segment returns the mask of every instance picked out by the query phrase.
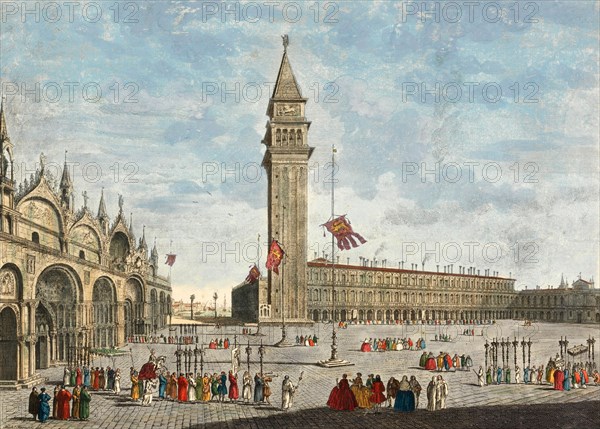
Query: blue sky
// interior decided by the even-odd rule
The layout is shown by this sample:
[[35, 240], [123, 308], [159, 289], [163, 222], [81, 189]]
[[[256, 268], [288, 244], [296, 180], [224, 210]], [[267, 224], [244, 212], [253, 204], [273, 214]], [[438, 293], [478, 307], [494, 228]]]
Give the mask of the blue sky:
[[227, 15], [222, 2], [144, 2], [78, 2], [71, 11], [61, 2], [54, 8], [29, 1], [29, 14], [20, 2], [4, 2], [0, 18], [0, 78], [7, 101], [6, 113], [20, 171], [32, 170], [40, 152], [59, 164], [68, 149], [79, 205], [83, 204], [82, 191], [87, 190], [94, 208], [104, 186], [109, 212], [117, 215], [117, 194], [124, 193], [127, 212], [132, 211], [137, 235], [145, 223], [148, 242], [156, 236], [160, 254], [168, 252], [170, 240], [178, 259], [173, 269], [174, 296], [187, 299], [192, 292], [207, 301], [215, 290], [224, 293], [243, 280], [256, 254], [254, 243], [260, 233], [265, 261], [266, 229], [266, 176], [260, 168], [267, 103], [283, 52], [280, 35], [290, 34], [289, 59], [304, 96], [308, 98], [309, 144], [314, 147], [309, 184], [309, 256], [330, 252], [320, 226], [329, 217], [331, 144], [338, 146], [336, 213], [347, 214], [355, 227], [369, 242], [339, 256], [356, 264], [359, 257], [386, 259], [388, 267], [423, 262], [429, 271], [449, 264], [475, 266], [515, 277], [519, 288], [558, 283], [562, 272], [569, 279], [599, 277], [598, 2], [588, 1], [499, 3], [500, 13], [483, 1], [471, 11], [465, 3], [428, 2], [426, 8], [439, 14], [423, 14], [422, 2], [280, 2], [270, 11], [261, 3], [226, 2]]

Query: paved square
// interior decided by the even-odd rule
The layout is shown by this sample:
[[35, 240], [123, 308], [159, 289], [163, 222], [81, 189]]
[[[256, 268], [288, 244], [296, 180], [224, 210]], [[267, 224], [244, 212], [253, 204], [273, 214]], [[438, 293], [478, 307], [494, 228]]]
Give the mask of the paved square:
[[[410, 337], [414, 340], [422, 336], [427, 340], [427, 350], [437, 355], [440, 351], [471, 355], [475, 369], [484, 364], [484, 341], [505, 337], [532, 338], [531, 365], [544, 364], [559, 351], [558, 339], [566, 335], [569, 340], [569, 347], [585, 343], [589, 335], [600, 337], [597, 325], [535, 324], [529, 328], [516, 321], [502, 321], [495, 325], [475, 326], [476, 337], [462, 336], [463, 326], [381, 325], [377, 326], [353, 325], [338, 331], [339, 355], [355, 364], [349, 367], [329, 369], [318, 367], [315, 362], [329, 358], [331, 325], [316, 325], [313, 329], [288, 327], [288, 336], [295, 340], [296, 335], [316, 333], [319, 338], [317, 347], [266, 348], [264, 370], [278, 375], [271, 384], [273, 406], [223, 403], [180, 403], [155, 400], [149, 408], [129, 400], [128, 370], [132, 363], [129, 355], [116, 358], [116, 365], [123, 371], [123, 392], [118, 396], [105, 392], [92, 392], [91, 415], [88, 422], [48, 420], [45, 425], [52, 428], [172, 428], [206, 427], [242, 428], [317, 427], [364, 427], [375, 423], [385, 427], [397, 427], [398, 415], [385, 409], [379, 415], [372, 411], [338, 412], [329, 410], [325, 404], [336, 379], [344, 373], [380, 374], [385, 384], [390, 376], [414, 375], [425, 388], [432, 374], [417, 367], [421, 351], [360, 352], [360, 346], [365, 337]], [[562, 421], [559, 416], [579, 427], [594, 427], [588, 419], [598, 419], [600, 387], [591, 386], [566, 392], [553, 391], [550, 386], [524, 385], [477, 386], [475, 373], [463, 371], [443, 373], [449, 385], [448, 410], [431, 413], [424, 410], [426, 403], [422, 396], [417, 412], [403, 418], [413, 427], [433, 427], [443, 423], [447, 427], [454, 427], [452, 421], [464, 427], [476, 427], [485, 415], [486, 427], [531, 427], [529, 421], [535, 417], [537, 422], [548, 421], [547, 428]], [[261, 328], [265, 337], [241, 336], [241, 327], [223, 327], [219, 329], [208, 327], [198, 328], [198, 335], [207, 344], [213, 337], [229, 337], [233, 342], [234, 334], [243, 345], [241, 373], [246, 369], [245, 346], [249, 340], [252, 346], [251, 372], [259, 372], [258, 353], [259, 337], [267, 346], [279, 340], [280, 328]], [[36, 425], [27, 413], [28, 390], [0, 392], [0, 428], [24, 428]], [[167, 355], [167, 369], [175, 370], [175, 345], [155, 344], [132, 344], [124, 349], [132, 349], [135, 368], [139, 369], [148, 358], [150, 348], [154, 348], [157, 355]], [[295, 383], [303, 370], [304, 377], [295, 396], [293, 411], [281, 412], [281, 380], [287, 373]], [[212, 372], [230, 369], [231, 350], [206, 350], [204, 372]], [[52, 392], [52, 385], [62, 379], [62, 366], [41, 371], [50, 380], [46, 386]], [[433, 342], [434, 335], [444, 332], [456, 339], [451, 342]], [[109, 358], [96, 358], [94, 366], [113, 365]], [[522, 367], [521, 346], [517, 350], [517, 364]], [[512, 367], [513, 353], [511, 345], [510, 362]], [[598, 363], [599, 354], [596, 348], [595, 358]]]

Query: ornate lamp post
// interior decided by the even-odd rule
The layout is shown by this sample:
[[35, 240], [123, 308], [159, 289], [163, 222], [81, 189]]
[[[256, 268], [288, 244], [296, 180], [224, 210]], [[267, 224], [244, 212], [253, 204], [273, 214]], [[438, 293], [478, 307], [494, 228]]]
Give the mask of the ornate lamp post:
[[199, 350], [196, 344], [193, 352], [194, 354], [194, 375], [198, 374], [197, 373], [197, 365], [198, 359], [197, 359], [199, 351]]
[[247, 357], [247, 368], [249, 374], [250, 372], [250, 358], [252, 351], [252, 347], [251, 349], [249, 341], [248, 339], [248, 344], [245, 350]]
[[559, 341], [558, 341], [560, 348], [560, 355], [562, 359], [563, 357], [563, 348], [564, 344], [563, 337], [561, 336]]
[[495, 366], [496, 366], [496, 348], [497, 344], [496, 342], [496, 338], [494, 338], [491, 343], [491, 355], [492, 365]]
[[512, 343], [513, 347], [514, 359], [514, 365], [516, 369], [517, 363], [517, 348], [519, 343], [515, 336], [514, 339]]
[[176, 357], [176, 363], [177, 373], [179, 374], [181, 371], [181, 354], [182, 352], [178, 343], [175, 353], [174, 353]]
[[200, 356], [200, 371], [203, 376], [204, 374], [203, 368], [204, 364], [204, 357], [205, 351], [203, 348], [203, 344], [201, 344], [201, 346], [198, 352]]
[[488, 365], [488, 348], [491, 346], [488, 343], [487, 338], [486, 341], [484, 345], [485, 349], [485, 367], [487, 371]]
[[567, 360], [569, 360], [568, 349], [568, 347], [569, 341], [568, 341], [566, 336], [565, 335], [564, 342], [564, 352], [565, 352], [567, 356]]
[[524, 337], [523, 338], [520, 344], [521, 344], [522, 349], [522, 353], [523, 367], [525, 367], [525, 349], [526, 343]]
[[505, 342], [503, 337], [500, 342], [502, 354], [502, 367], [506, 366], [505, 365]]
[[532, 343], [530, 338], [529, 338], [527, 343], [528, 349], [528, 366], [530, 366], [531, 351], [531, 347]]
[[592, 337], [591, 340], [591, 347], [592, 349], [591, 356], [593, 367], [595, 363], [595, 343], [596, 341], [594, 337]]
[[261, 341], [261, 344], [258, 350], [258, 351], [260, 358], [260, 373], [262, 377], [263, 371], [263, 358], [265, 353], [265, 349], [262, 343], [262, 339]]

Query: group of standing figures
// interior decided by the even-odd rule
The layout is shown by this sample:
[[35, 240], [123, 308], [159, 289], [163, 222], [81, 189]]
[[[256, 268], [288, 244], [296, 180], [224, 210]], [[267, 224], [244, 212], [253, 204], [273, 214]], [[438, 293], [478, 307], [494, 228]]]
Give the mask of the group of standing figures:
[[[327, 404], [331, 409], [352, 411], [356, 408], [369, 409], [374, 408], [379, 411], [385, 402], [388, 407], [393, 407], [396, 412], [411, 412], [417, 409], [419, 405], [419, 398], [422, 388], [415, 376], [411, 376], [410, 380], [405, 374], [400, 381], [392, 376], [387, 383], [387, 390], [379, 375], [370, 374], [363, 385], [362, 373], [357, 373], [356, 377], [349, 381], [347, 374], [343, 374], [342, 378], [331, 391]], [[428, 410], [432, 411], [446, 408], [445, 403], [448, 392], [448, 386], [442, 376], [436, 376], [427, 388]]]
[[[233, 402], [243, 401], [244, 403], [271, 404], [270, 398], [272, 391], [270, 384], [274, 379], [267, 374], [256, 373], [253, 378], [248, 371], [244, 371], [241, 383], [241, 396], [238, 381], [238, 374], [230, 370], [228, 375], [224, 371], [211, 375], [198, 373], [196, 377], [191, 373], [186, 374], [180, 373], [178, 378], [175, 372], [162, 371], [158, 376], [158, 395], [159, 399], [176, 401], [186, 403], [209, 402], [213, 401], [222, 402], [228, 401]], [[285, 411], [292, 406], [294, 395], [298, 386], [291, 381], [288, 376], [285, 376], [282, 385], [282, 407]], [[132, 380], [131, 398], [135, 401], [139, 400], [142, 390], [134, 373]], [[146, 405], [150, 404], [151, 400], [142, 403]]]
[[89, 405], [91, 401], [91, 396], [85, 385], [76, 385], [71, 393], [63, 385], [57, 385], [54, 390], [54, 396], [51, 397], [43, 386], [38, 393], [37, 388], [33, 387], [29, 397], [29, 405], [28, 412], [32, 415], [34, 420], [39, 419], [43, 424], [50, 416], [50, 401], [52, 398], [52, 415], [53, 419], [62, 420], [74, 419], [83, 420], [88, 420], [89, 416]]

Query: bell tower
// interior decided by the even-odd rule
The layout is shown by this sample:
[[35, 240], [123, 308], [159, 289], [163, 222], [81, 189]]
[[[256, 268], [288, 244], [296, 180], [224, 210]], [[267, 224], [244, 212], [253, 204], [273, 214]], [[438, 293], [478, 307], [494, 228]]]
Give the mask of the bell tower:
[[283, 315], [286, 321], [309, 322], [307, 312], [307, 280], [306, 276], [307, 258], [307, 231], [308, 201], [307, 197], [308, 179], [308, 162], [314, 149], [308, 145], [307, 135], [311, 123], [305, 118], [305, 108], [308, 98], [303, 98], [288, 58], [287, 49], [289, 43], [287, 35], [283, 37], [284, 52], [275, 85], [267, 110], [268, 120], [266, 126], [266, 132], [262, 143], [267, 145], [262, 164], [266, 171], [268, 180], [268, 228], [269, 240], [274, 239], [278, 240], [284, 250], [283, 269], [280, 268], [279, 275], [269, 270], [268, 277], [266, 303], [271, 306], [270, 321], [275, 322], [280, 321]]

